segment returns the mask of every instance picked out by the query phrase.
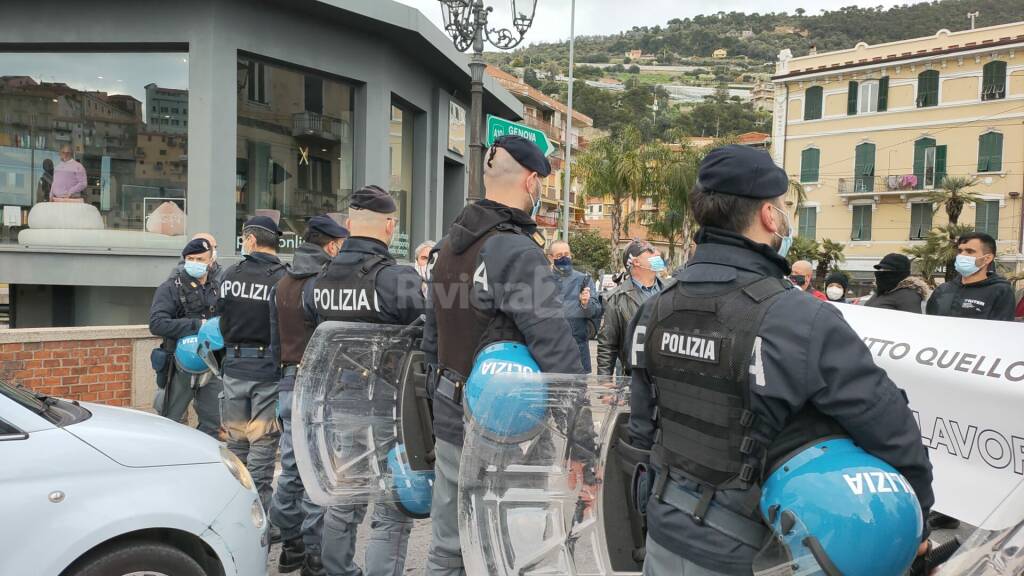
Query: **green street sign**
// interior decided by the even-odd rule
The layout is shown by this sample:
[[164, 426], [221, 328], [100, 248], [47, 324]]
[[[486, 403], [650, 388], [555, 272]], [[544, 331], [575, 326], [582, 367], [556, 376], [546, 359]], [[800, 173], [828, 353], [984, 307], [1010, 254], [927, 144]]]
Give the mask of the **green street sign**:
[[487, 120], [486, 139], [485, 144], [489, 148], [497, 138], [506, 135], [515, 135], [520, 136], [536, 144], [545, 156], [550, 156], [555, 147], [554, 143], [550, 141], [545, 133], [541, 130], [491, 115], [487, 115]]

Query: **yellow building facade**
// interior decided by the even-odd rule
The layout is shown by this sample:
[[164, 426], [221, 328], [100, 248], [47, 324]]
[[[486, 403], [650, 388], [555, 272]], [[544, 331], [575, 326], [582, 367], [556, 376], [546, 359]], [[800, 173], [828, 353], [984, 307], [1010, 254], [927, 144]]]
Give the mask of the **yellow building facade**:
[[940, 31], [934, 36], [872, 46], [862, 43], [851, 49], [792, 58], [788, 51], [781, 52], [775, 78], [773, 157], [793, 179], [803, 183], [809, 200], [797, 213], [797, 234], [846, 243], [847, 270], [867, 274], [883, 255], [920, 243], [932, 228], [946, 224], [945, 212], [925, 200], [929, 192], [940, 187], [945, 176], [962, 176], [978, 180], [973, 188], [984, 201], [965, 207], [959, 221], [996, 237], [1000, 262], [1015, 270], [1022, 266], [1022, 192], [1024, 188], [1024, 22], [958, 32]]

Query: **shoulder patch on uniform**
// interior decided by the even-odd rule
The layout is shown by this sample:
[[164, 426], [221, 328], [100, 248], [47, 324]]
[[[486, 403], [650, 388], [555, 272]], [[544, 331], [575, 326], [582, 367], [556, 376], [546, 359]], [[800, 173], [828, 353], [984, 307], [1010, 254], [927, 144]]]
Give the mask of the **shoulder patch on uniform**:
[[546, 240], [542, 234], [538, 231], [536, 231], [530, 236], [536, 244], [542, 248], [544, 248], [546, 244]]
[[658, 352], [663, 355], [677, 357], [701, 362], [718, 364], [720, 360], [720, 354], [721, 338], [695, 332], [686, 332], [670, 330], [666, 330], [661, 334], [661, 339], [658, 343]]

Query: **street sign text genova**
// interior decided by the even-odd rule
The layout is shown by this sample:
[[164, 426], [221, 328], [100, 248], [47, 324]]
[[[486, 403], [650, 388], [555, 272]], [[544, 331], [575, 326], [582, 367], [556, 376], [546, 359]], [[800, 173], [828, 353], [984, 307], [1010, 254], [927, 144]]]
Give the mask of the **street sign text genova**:
[[488, 114], [485, 146], [489, 147], [493, 144], [494, 140], [503, 135], [515, 135], [520, 136], [536, 144], [545, 156], [549, 156], [554, 151], [555, 145], [551, 142], [543, 131]]

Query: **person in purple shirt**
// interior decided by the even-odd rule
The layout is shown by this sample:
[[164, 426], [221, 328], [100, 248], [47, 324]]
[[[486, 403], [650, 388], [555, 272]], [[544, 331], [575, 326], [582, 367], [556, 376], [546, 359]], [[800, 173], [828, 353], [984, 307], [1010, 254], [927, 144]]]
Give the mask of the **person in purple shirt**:
[[60, 150], [61, 163], [55, 167], [52, 184], [50, 190], [50, 201], [59, 201], [74, 198], [81, 198], [86, 186], [86, 172], [82, 164], [73, 158], [73, 151], [69, 145], [63, 145]]

